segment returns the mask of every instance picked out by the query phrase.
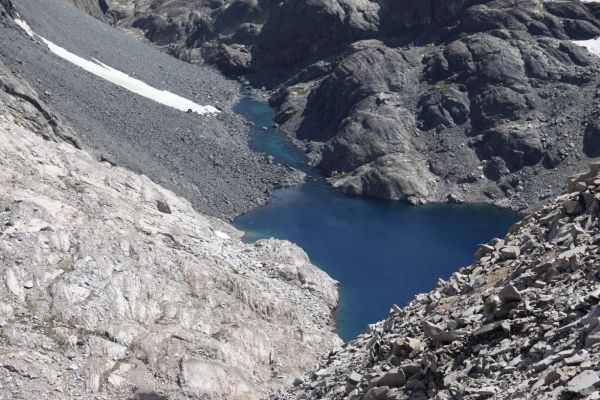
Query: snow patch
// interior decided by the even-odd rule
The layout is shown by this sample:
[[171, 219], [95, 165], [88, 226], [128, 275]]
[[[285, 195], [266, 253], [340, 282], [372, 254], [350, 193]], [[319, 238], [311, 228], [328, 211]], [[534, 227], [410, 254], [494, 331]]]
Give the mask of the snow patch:
[[223, 239], [225, 239], [228, 240], [232, 238], [227, 234], [221, 231], [215, 231], [215, 235], [220, 238]]
[[88, 60], [76, 55], [35, 33], [26, 22], [20, 19], [15, 19], [15, 23], [20, 27], [31, 37], [36, 37], [42, 40], [52, 53], [93, 74], [134, 93], [152, 100], [158, 103], [186, 112], [190, 110], [199, 114], [215, 114], [220, 112], [218, 109], [210, 105], [200, 105], [192, 101], [167, 91], [157, 89], [116, 69], [102, 63], [96, 59]]
[[582, 40], [572, 41], [574, 44], [585, 47], [589, 52], [598, 56], [600, 56], [600, 38], [594, 38], [596, 39]]

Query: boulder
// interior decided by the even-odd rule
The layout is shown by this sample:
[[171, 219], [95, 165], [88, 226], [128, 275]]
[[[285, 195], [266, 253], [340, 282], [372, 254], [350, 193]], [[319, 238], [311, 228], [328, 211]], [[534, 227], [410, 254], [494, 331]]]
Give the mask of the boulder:
[[511, 284], [508, 284], [499, 292], [498, 296], [502, 303], [517, 302], [523, 301], [522, 300], [522, 296], [520, 292]]
[[374, 378], [369, 381], [369, 387], [398, 387], [402, 386], [406, 382], [406, 378], [404, 372], [400, 369], [396, 368], [378, 377]]
[[444, 343], [450, 343], [456, 341], [461, 340], [467, 336], [467, 333], [461, 330], [444, 330], [440, 327], [436, 325], [426, 321], [425, 320], [422, 324], [424, 335], [438, 341]]
[[370, 388], [362, 398], [362, 400], [386, 400], [387, 398], [387, 394], [388, 394], [390, 390], [389, 388], [385, 386], [380, 386], [382, 387], [374, 387]]
[[394, 355], [408, 358], [414, 358], [420, 353], [424, 350], [424, 345], [419, 339], [413, 338], [397, 338], [393, 343], [392, 347], [392, 351]]
[[600, 390], [600, 371], [587, 370], [580, 373], [574, 377], [567, 383], [566, 388], [567, 392], [576, 393], [583, 396], [591, 395], [591, 394]]

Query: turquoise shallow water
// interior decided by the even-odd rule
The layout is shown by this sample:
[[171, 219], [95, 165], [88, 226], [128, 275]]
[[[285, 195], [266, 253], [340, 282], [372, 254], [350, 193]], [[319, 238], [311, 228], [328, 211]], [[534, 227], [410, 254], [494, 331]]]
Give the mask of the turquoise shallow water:
[[[246, 232], [246, 240], [251, 242], [259, 239], [271, 237], [290, 240], [303, 248], [314, 263], [340, 282], [341, 299], [336, 315], [340, 335], [345, 341], [364, 331], [368, 324], [385, 318], [392, 304], [405, 305], [417, 294], [432, 289], [438, 278], [446, 278], [461, 266], [470, 264], [479, 243], [483, 243], [495, 236], [503, 236], [510, 225], [518, 219], [514, 214], [488, 206], [470, 205], [443, 205], [412, 207], [401, 203], [343, 196], [333, 190], [320, 178], [309, 183], [276, 191], [270, 204], [237, 219], [233, 224]], [[268, 105], [246, 98], [239, 103], [237, 111], [256, 124], [252, 145], [256, 150], [270, 153], [279, 161], [298, 166], [303, 165], [303, 155], [276, 129], [262, 130], [263, 126], [271, 127], [273, 114]]]

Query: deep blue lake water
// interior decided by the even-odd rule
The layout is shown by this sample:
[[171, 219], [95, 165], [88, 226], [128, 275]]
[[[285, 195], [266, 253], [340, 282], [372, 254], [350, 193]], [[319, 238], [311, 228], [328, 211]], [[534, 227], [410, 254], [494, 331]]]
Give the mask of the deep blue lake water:
[[[478, 205], [438, 205], [414, 207], [402, 203], [349, 197], [337, 193], [318, 177], [307, 184], [275, 191], [272, 203], [233, 221], [236, 227], [246, 232], [246, 240], [250, 242], [271, 237], [290, 240], [303, 248], [314, 263], [340, 282], [340, 304], [336, 314], [340, 336], [346, 341], [365, 331], [368, 324], [385, 318], [392, 304], [405, 305], [419, 293], [431, 290], [439, 278], [446, 279], [460, 267], [470, 264], [479, 243], [483, 243], [495, 236], [503, 236], [511, 224], [518, 220], [514, 214], [490, 206]], [[278, 129], [271, 128], [273, 113], [268, 104], [245, 97], [238, 105], [236, 111], [255, 123], [251, 146], [257, 150], [273, 155], [277, 160], [299, 168], [304, 164], [303, 154], [293, 146]]]

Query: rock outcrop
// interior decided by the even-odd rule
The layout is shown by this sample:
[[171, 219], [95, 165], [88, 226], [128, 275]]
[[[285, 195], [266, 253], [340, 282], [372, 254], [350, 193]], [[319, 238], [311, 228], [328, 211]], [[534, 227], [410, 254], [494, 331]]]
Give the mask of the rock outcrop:
[[[309, 48], [316, 52], [303, 58], [309, 65], [286, 81], [273, 98], [272, 104], [279, 109], [277, 121], [301, 139], [323, 143], [315, 149], [318, 165], [340, 191], [392, 199], [406, 199], [413, 202], [444, 201], [449, 198], [472, 202], [484, 201], [519, 209], [531, 209], [543, 199], [558, 194], [553, 182], [576, 172], [595, 151], [593, 120], [599, 58], [570, 41], [598, 37], [597, 3], [528, 1], [487, 1], [477, 5], [467, 2], [438, 2], [430, 8], [420, 8], [421, 2], [409, 3], [395, 14], [387, 7], [380, 19], [376, 35], [363, 26], [362, 34], [345, 36], [350, 43], [334, 51], [321, 49], [317, 43]], [[315, 14], [328, 14], [332, 3], [324, 2]], [[262, 33], [267, 32], [268, 23], [284, 25], [286, 20], [269, 20]], [[387, 23], [386, 19], [405, 18], [405, 23]], [[360, 20], [358, 11], [342, 21]], [[453, 5], [452, 12], [441, 13], [449, 4]], [[268, 47], [271, 52], [278, 53], [274, 47]], [[414, 190], [426, 186], [428, 190]]]
[[109, 9], [108, 3], [104, 0], [68, 0], [72, 3], [77, 7], [98, 19], [105, 21], [110, 21], [110, 17], [108, 13]]
[[12, 4], [10, 0], [0, 0], [0, 17], [4, 20], [9, 17], [13, 17], [13, 8]]
[[261, 397], [308, 369], [324, 351], [341, 343], [333, 328], [332, 313], [337, 303], [337, 283], [310, 263], [306, 254], [291, 243], [271, 240], [245, 245], [239, 237], [243, 234], [222, 221], [198, 214], [189, 203], [144, 177], [106, 162], [99, 162], [72, 144], [74, 138], [26, 84], [0, 66], [0, 300], [0, 398], [43, 399], [187, 399], [251, 399]]
[[[81, 147], [75, 134], [70, 128], [63, 124], [59, 116], [42, 101], [28, 83], [15, 75], [0, 61], [0, 105], [1, 115], [13, 118], [16, 123], [39, 135], [48, 140], [68, 142], [78, 148]], [[11, 0], [0, 0], [0, 24], [14, 25], [12, 19], [16, 15]]]
[[456, 272], [448, 281], [440, 280], [435, 290], [418, 296], [404, 308], [393, 306], [387, 319], [371, 326], [368, 332], [332, 351], [306, 376], [296, 379], [293, 387], [274, 395], [271, 399], [363, 399], [367, 400], [434, 399], [597, 399], [600, 395], [600, 221], [600, 161], [590, 164], [590, 172], [570, 179], [567, 192], [512, 227], [504, 239], [494, 239], [478, 249], [473, 264]]
[[80, 149], [79, 141], [71, 129], [63, 124], [57, 114], [41, 101], [29, 84], [18, 78], [12, 73], [0, 62], [0, 109], [3, 115], [16, 119], [18, 124], [25, 127], [29, 130], [42, 136], [43, 138], [57, 142], [62, 141], [67, 142]]
[[312, 158], [340, 191], [389, 199], [402, 199], [417, 203], [448, 200], [492, 203], [521, 210], [531, 210], [559, 192], [553, 182], [574, 173], [600, 152], [596, 128], [598, 71], [600, 58], [572, 42], [600, 37], [600, 7], [597, 2], [524, 0], [449, 1], [445, 0], [409, 1], [260, 1], [148, 1], [112, 0], [107, 3], [119, 26], [142, 30], [147, 38], [176, 56], [193, 63], [211, 62], [231, 74], [245, 75], [251, 82], [276, 88], [270, 102], [278, 110], [277, 122], [292, 135], [308, 142]]

